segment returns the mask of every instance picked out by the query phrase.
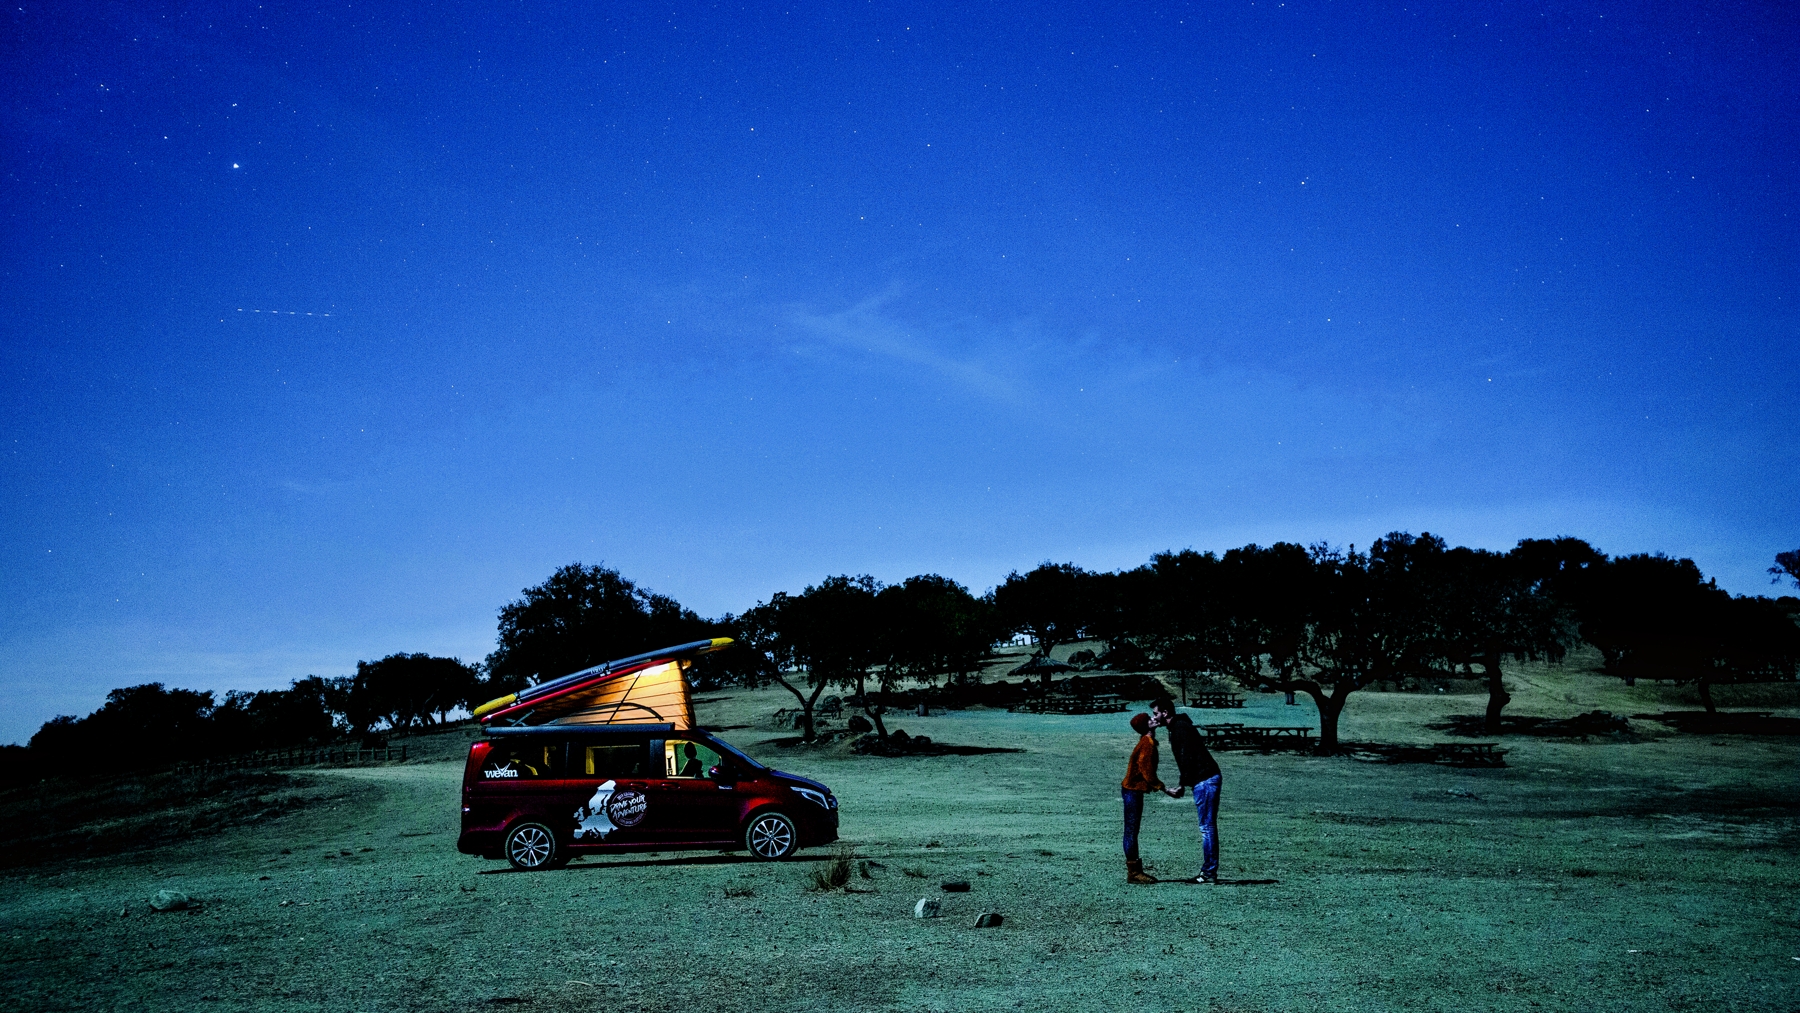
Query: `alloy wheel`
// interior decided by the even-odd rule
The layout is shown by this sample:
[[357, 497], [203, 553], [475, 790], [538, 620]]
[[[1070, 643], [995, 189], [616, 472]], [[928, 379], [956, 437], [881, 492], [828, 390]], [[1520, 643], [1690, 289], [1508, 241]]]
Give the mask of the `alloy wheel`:
[[795, 827], [789, 818], [779, 813], [766, 813], [753, 820], [746, 833], [746, 843], [749, 849], [757, 858], [768, 860], [783, 858], [795, 851], [796, 835]]
[[549, 829], [537, 824], [526, 824], [514, 830], [507, 840], [507, 856], [514, 866], [523, 870], [535, 870], [544, 868], [551, 864], [556, 852], [556, 842]]

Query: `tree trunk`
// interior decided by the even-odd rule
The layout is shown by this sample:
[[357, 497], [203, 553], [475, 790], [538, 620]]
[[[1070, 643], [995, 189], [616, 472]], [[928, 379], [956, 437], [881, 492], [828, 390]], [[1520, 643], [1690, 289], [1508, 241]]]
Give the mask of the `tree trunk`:
[[1489, 651], [1478, 656], [1487, 677], [1489, 693], [1484, 725], [1484, 732], [1491, 735], [1500, 733], [1502, 711], [1511, 698], [1504, 686], [1499, 652]]
[[814, 706], [824, 687], [824, 682], [817, 683], [810, 696], [805, 695], [797, 688], [777, 673], [773, 679], [795, 696], [802, 709], [803, 742], [815, 740]]
[[[1277, 665], [1278, 673], [1278, 683], [1276, 687], [1285, 691], [1285, 705], [1297, 705], [1292, 677], [1297, 666], [1293, 655], [1284, 655]], [[1275, 656], [1271, 653], [1271, 662]]]
[[887, 731], [880, 715], [886, 710], [876, 702], [872, 700], [866, 688], [866, 674], [859, 674], [856, 680], [856, 693], [855, 697], [875, 728], [879, 740], [885, 742], [887, 738]]
[[[1051, 652], [1057, 642], [1043, 631], [1035, 631], [1034, 635], [1039, 649], [1039, 655], [1047, 662], [1051, 661]], [[1047, 669], [1042, 674], [1042, 688], [1047, 696], [1052, 690], [1052, 672]]]
[[1698, 681], [1697, 685], [1701, 699], [1708, 714], [1716, 714], [1716, 707], [1711, 692], [1711, 681], [1703, 678]]
[[889, 736], [881, 715], [885, 713], [885, 707], [871, 700], [866, 689], [866, 674], [859, 674], [856, 680], [856, 696], [875, 728], [879, 741], [886, 742]]
[[1339, 719], [1347, 696], [1356, 687], [1343, 683], [1337, 683], [1330, 687], [1336, 691], [1328, 696], [1325, 686], [1311, 680], [1293, 680], [1277, 687], [1291, 692], [1296, 690], [1305, 692], [1313, 699], [1320, 721], [1318, 755], [1329, 755], [1337, 753], [1340, 747], [1338, 736]]
[[1322, 687], [1315, 684], [1302, 684], [1298, 687], [1313, 697], [1320, 721], [1320, 733], [1318, 751], [1320, 755], [1336, 754], [1339, 750], [1338, 730], [1339, 720], [1346, 697], [1351, 690], [1339, 684], [1334, 695], [1327, 695]]

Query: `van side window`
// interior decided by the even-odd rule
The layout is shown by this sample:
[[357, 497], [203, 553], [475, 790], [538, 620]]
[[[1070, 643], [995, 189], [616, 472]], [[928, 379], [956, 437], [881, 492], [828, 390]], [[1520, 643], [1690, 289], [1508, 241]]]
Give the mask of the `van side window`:
[[666, 741], [664, 752], [665, 778], [704, 778], [710, 769], [721, 762], [720, 754], [704, 743], [672, 739]]
[[582, 771], [584, 775], [599, 778], [643, 778], [647, 776], [648, 760], [648, 741], [638, 740], [631, 742], [620, 742], [601, 745], [583, 745], [583, 751]]
[[563, 776], [565, 744], [561, 741], [548, 741], [539, 740], [526, 743], [496, 743], [490, 750], [482, 766], [483, 780], [504, 780], [554, 778]]

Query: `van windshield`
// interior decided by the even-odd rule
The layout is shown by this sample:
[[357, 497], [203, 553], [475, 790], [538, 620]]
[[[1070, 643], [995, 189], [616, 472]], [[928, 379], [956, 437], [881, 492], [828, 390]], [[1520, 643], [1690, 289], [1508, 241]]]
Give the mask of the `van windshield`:
[[767, 768], [734, 746], [715, 736], [707, 735], [707, 741], [722, 753], [732, 756], [753, 770], [763, 770]]

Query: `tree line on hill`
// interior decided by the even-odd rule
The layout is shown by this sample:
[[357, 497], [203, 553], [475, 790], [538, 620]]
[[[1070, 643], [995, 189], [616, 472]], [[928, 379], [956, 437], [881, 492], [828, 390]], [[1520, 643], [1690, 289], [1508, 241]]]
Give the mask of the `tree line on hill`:
[[330, 678], [307, 676], [283, 690], [229, 691], [220, 700], [212, 692], [167, 688], [159, 682], [112, 690], [101, 707], [85, 717], [61, 716], [45, 723], [29, 740], [29, 752], [50, 759], [54, 769], [80, 772], [131, 769], [219, 755], [287, 749], [329, 742], [345, 736], [368, 739], [377, 727], [395, 730], [430, 727], [482, 699], [480, 669], [455, 659], [418, 654], [394, 654], [374, 662], [358, 662], [356, 675]]
[[[1040, 656], [1077, 639], [1103, 642], [1102, 667], [1172, 672], [1185, 691], [1189, 678], [1225, 679], [1248, 687], [1308, 694], [1318, 708], [1322, 749], [1336, 749], [1339, 718], [1349, 694], [1366, 687], [1480, 673], [1488, 688], [1487, 728], [1496, 732], [1509, 697], [1501, 673], [1505, 662], [1559, 661], [1581, 640], [1599, 649], [1604, 671], [1632, 683], [1641, 678], [1695, 684], [1709, 712], [1715, 684], [1791, 680], [1800, 672], [1800, 600], [1729, 595], [1688, 560], [1643, 554], [1610, 558], [1577, 538], [1525, 540], [1506, 553], [1449, 546], [1437, 536], [1393, 532], [1363, 551], [1282, 543], [1215, 552], [1164, 552], [1131, 571], [1098, 572], [1047, 562], [978, 596], [951, 579], [927, 573], [887, 586], [868, 576], [838, 575], [711, 621], [603, 566], [566, 565], [499, 611], [498, 648], [479, 664], [415, 653], [358, 663], [355, 676], [299, 679], [284, 690], [214, 694], [148, 684], [113, 690], [102, 707], [84, 718], [58, 717], [42, 726], [27, 748], [70, 769], [119, 769], [215, 754], [287, 747], [436, 725], [495, 696], [641, 651], [716, 636], [732, 636], [739, 646], [703, 657], [695, 675], [700, 687], [776, 685], [794, 694], [806, 739], [815, 738], [814, 708], [827, 687], [845, 688], [885, 740], [881, 694], [908, 685], [975, 680], [996, 643], [1018, 632], [1032, 636]], [[1778, 554], [1772, 573], [1800, 582], [1800, 550]]]
[[1440, 537], [1395, 532], [1377, 540], [1365, 552], [1293, 545], [1248, 546], [1218, 555], [1188, 551], [1158, 554], [1144, 567], [1111, 574], [1084, 574], [1071, 567], [1042, 567], [1018, 581], [1021, 593], [1036, 574], [1066, 613], [1033, 629], [1042, 644], [1081, 635], [1105, 641], [1113, 651], [1143, 654], [1165, 672], [1226, 677], [1246, 686], [1307, 693], [1319, 710], [1322, 749], [1336, 748], [1338, 719], [1350, 693], [1381, 683], [1401, 684], [1477, 672], [1487, 685], [1486, 730], [1497, 733], [1509, 696], [1501, 674], [1504, 662], [1559, 661], [1583, 639], [1600, 650], [1604, 671], [1631, 683], [1641, 678], [1693, 683], [1710, 711], [1714, 684], [1794, 679], [1800, 667], [1800, 637], [1795, 600], [1732, 596], [1704, 578], [1692, 561], [1645, 554], [1609, 558], [1580, 539], [1523, 540], [1509, 553], [1448, 546]]

